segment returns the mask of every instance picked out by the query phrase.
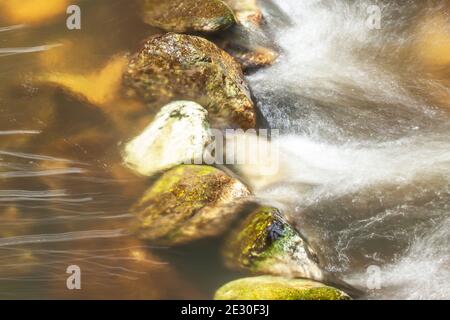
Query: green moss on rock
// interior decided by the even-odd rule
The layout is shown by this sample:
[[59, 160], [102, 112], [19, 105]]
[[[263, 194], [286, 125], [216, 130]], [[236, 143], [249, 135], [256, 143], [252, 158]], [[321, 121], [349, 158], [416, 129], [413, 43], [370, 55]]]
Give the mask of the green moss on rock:
[[226, 264], [233, 269], [244, 270], [249, 270], [255, 273], [280, 275], [292, 277], [296, 277], [309, 278], [319, 280], [323, 280], [324, 274], [318, 264], [318, 259], [308, 244], [298, 232], [284, 220], [278, 209], [270, 207], [259, 207], [252, 212], [242, 223], [227, 239], [225, 244], [224, 253]]
[[161, 171], [169, 169], [177, 165], [188, 163], [200, 163], [193, 161], [201, 160], [205, 152], [205, 148], [211, 143], [210, 131], [209, 124], [207, 120], [207, 112], [204, 108], [197, 104], [189, 101], [175, 101], [163, 107], [149, 126], [139, 135], [126, 144], [123, 153], [124, 164], [137, 173], [146, 176], [151, 176]]
[[160, 28], [165, 30], [183, 33], [186, 32], [216, 32], [227, 28], [235, 24], [235, 18], [231, 9], [223, 2], [219, 0], [141, 0], [141, 11], [144, 22], [152, 26]]
[[215, 295], [215, 300], [350, 300], [351, 298], [345, 293], [339, 290], [314, 281], [302, 279], [291, 279], [279, 277], [267, 276], [245, 278], [231, 282], [225, 285], [218, 290]]
[[240, 66], [231, 56], [211, 42], [200, 37], [171, 33], [155, 36], [146, 41], [143, 48], [131, 59], [124, 77], [124, 82], [133, 93], [140, 97], [153, 109], [174, 100], [188, 100], [197, 102], [208, 110], [211, 124], [216, 127], [240, 127], [245, 129], [254, 128], [256, 124], [256, 114], [249, 89], [246, 83]]
[[215, 168], [207, 166], [181, 165], [163, 174], [145, 194], [132, 210], [137, 219], [133, 229], [141, 239], [149, 240], [156, 244], [169, 245], [178, 245], [204, 238], [220, 235], [225, 231], [240, 212], [238, 201], [248, 196], [250, 192], [244, 184]]

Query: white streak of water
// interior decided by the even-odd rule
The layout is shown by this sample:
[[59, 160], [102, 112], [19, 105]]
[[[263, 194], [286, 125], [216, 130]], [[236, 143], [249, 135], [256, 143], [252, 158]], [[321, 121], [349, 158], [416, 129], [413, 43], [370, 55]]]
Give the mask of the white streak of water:
[[0, 136], [18, 135], [36, 135], [41, 133], [41, 131], [35, 130], [3, 130], [5, 131], [0, 131]]
[[61, 46], [61, 44], [52, 44], [50, 45], [45, 45], [30, 47], [26, 47], [6, 48], [0, 48], [0, 57], [2, 57], [20, 54], [33, 53], [45, 51]]
[[[269, 28], [275, 29], [273, 36], [282, 53], [276, 65], [249, 76], [249, 80], [260, 107], [272, 127], [281, 130], [286, 134], [278, 140], [281, 155], [279, 171], [271, 176], [258, 175], [257, 168], [240, 167], [243, 173], [255, 187], [258, 196], [279, 204], [290, 214], [302, 221], [302, 214], [308, 210], [313, 218], [322, 202], [337, 200], [334, 206], [327, 206], [328, 215], [342, 214], [334, 220], [347, 222], [347, 227], [327, 223], [319, 217], [312, 226], [298, 226], [312, 230], [324, 230], [328, 238], [349, 240], [343, 246], [358, 245], [353, 249], [345, 247], [342, 254], [354, 265], [358, 265], [357, 256], [350, 253], [368, 252], [364, 263], [371, 259], [373, 264], [380, 264], [384, 272], [383, 289], [373, 295], [388, 298], [448, 298], [450, 293], [450, 229], [449, 225], [450, 143], [450, 116], [443, 110], [437, 109], [416, 92], [421, 88], [437, 88], [438, 81], [420, 71], [415, 64], [399, 59], [399, 52], [410, 51], [411, 45], [417, 37], [414, 26], [426, 15], [442, 11], [444, 1], [434, 7], [428, 2], [422, 11], [416, 10], [420, 5], [413, 1], [403, 3], [378, 1], [384, 17], [381, 30], [371, 30], [366, 25], [367, 14], [365, 10], [373, 1], [273, 0], [290, 20], [288, 24], [269, 24], [276, 18], [268, 18]], [[384, 261], [377, 257], [386, 252], [399, 258], [394, 261]], [[404, 190], [405, 194], [394, 200], [391, 195], [392, 190]], [[367, 275], [354, 270], [361, 277], [359, 282], [364, 285]], [[411, 244], [410, 250], [401, 250], [405, 239]], [[413, 188], [422, 181], [428, 181], [421, 190]], [[320, 234], [313, 241], [324, 241], [325, 234]], [[338, 244], [328, 243], [331, 253]], [[374, 243], [389, 247], [373, 248]], [[338, 200], [350, 197], [348, 202]]]

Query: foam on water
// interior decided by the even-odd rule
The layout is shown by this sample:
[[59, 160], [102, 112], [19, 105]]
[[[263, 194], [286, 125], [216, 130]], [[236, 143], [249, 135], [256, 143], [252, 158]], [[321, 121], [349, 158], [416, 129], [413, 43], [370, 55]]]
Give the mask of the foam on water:
[[248, 77], [260, 108], [273, 128], [281, 129], [284, 134], [278, 141], [281, 156], [279, 172], [271, 176], [258, 177], [254, 169], [242, 168], [262, 199], [275, 201], [291, 215], [298, 226], [328, 257], [327, 269], [343, 273], [357, 284], [364, 286], [367, 278], [365, 268], [371, 265], [381, 266], [382, 289], [368, 292], [373, 298], [450, 298], [450, 292], [450, 190], [450, 118], [446, 110], [422, 92], [436, 88], [439, 80], [423, 72], [413, 58], [403, 54], [411, 51], [418, 36], [415, 26], [427, 17], [448, 9], [443, 2], [420, 4], [414, 0], [400, 4], [377, 1], [382, 11], [381, 30], [369, 29], [367, 8], [374, 1], [273, 0], [290, 23], [278, 24], [279, 13], [267, 6], [269, 29], [274, 30], [272, 36], [282, 53], [278, 63]]

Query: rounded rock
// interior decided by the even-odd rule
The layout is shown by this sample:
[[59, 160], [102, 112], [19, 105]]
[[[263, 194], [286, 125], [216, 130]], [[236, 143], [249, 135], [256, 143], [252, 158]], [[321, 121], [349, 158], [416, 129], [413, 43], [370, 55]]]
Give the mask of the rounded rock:
[[205, 149], [211, 141], [210, 128], [207, 119], [208, 112], [201, 106], [193, 102], [187, 101], [176, 101], [163, 107], [154, 120], [141, 134], [126, 144], [123, 155], [125, 164], [139, 174], [147, 176], [151, 176], [156, 173], [184, 163], [192, 163], [198, 159], [202, 159]]
[[245, 81], [240, 65], [227, 53], [208, 40], [199, 37], [172, 33], [154, 36], [146, 41], [143, 48], [131, 59], [124, 77], [125, 83], [132, 93], [138, 96], [151, 107], [158, 107], [174, 100], [188, 100], [197, 102], [209, 111], [210, 124], [218, 128], [234, 128], [239, 127], [245, 129], [256, 128], [256, 114], [249, 89]]
[[245, 278], [231, 282], [225, 285], [218, 290], [215, 295], [215, 300], [352, 300], [347, 294], [339, 290], [314, 281], [303, 279], [293, 279], [269, 276], [259, 276], [261, 277]]
[[137, 219], [132, 228], [139, 238], [150, 241], [155, 244], [171, 246], [185, 244], [197, 240], [218, 236], [224, 233], [239, 215], [241, 209], [239, 203], [251, 194], [244, 184], [213, 167], [206, 166], [182, 165], [168, 171], [154, 183], [132, 210]]
[[319, 280], [324, 280], [324, 273], [319, 266], [319, 262], [315, 253], [303, 237], [288, 223], [283, 218], [279, 210], [271, 207], [258, 207], [230, 234], [226, 241], [224, 251], [225, 262], [230, 268], [240, 270], [249, 270], [254, 273], [280, 275], [290, 277], [298, 277]]

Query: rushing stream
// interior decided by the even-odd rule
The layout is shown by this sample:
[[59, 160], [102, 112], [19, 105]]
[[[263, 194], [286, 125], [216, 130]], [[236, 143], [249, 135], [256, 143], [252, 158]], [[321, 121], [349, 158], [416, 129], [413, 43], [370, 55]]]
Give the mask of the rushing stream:
[[[450, 120], [448, 110], [450, 99], [450, 60], [442, 61], [441, 55], [449, 56], [449, 7], [447, 1], [376, 1], [382, 10], [381, 30], [369, 28], [367, 8], [373, 1], [274, 0], [282, 12], [266, 9], [272, 14], [273, 36], [283, 53], [277, 65], [250, 76], [250, 82], [260, 107], [272, 127], [281, 129], [284, 134], [279, 142], [282, 152], [283, 173], [259, 187], [259, 197], [280, 202], [289, 208], [297, 225], [321, 251], [330, 270], [343, 273], [356, 284], [366, 286], [368, 266], [380, 267], [381, 290], [370, 291], [369, 296], [388, 298], [450, 298]], [[447, 48], [441, 52], [429, 42], [434, 37], [446, 37]], [[434, 53], [422, 53], [428, 49]]]
[[[445, 0], [378, 1], [374, 0], [262, 0], [267, 23], [265, 27], [281, 53], [275, 65], [249, 74], [248, 80], [258, 106], [272, 128], [281, 130], [279, 141], [281, 169], [275, 176], [247, 177], [261, 200], [278, 204], [317, 251], [325, 268], [364, 290], [367, 298], [410, 299], [450, 299], [450, 3]], [[121, 164], [118, 146], [146, 125], [145, 118], [126, 138], [113, 130], [110, 119], [87, 103], [72, 98], [53, 88], [36, 88], [29, 80], [29, 74], [52, 70], [81, 73], [96, 70], [115, 54], [134, 50], [145, 37], [156, 32], [141, 22], [125, 0], [83, 2], [86, 24], [81, 31], [66, 31], [63, 20], [41, 27], [0, 24], [0, 298], [210, 298], [216, 287], [237, 276], [223, 267], [214, 243], [175, 250], [150, 246], [126, 235], [130, 206], [142, 193], [149, 183], [126, 172]], [[66, 267], [80, 264], [85, 290], [74, 292], [66, 290]], [[380, 28], [370, 27], [367, 8], [373, 4], [381, 8]], [[377, 272], [380, 288], [366, 289], [370, 270]]]

